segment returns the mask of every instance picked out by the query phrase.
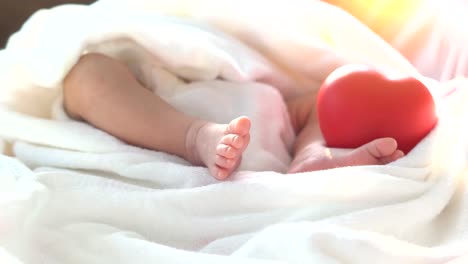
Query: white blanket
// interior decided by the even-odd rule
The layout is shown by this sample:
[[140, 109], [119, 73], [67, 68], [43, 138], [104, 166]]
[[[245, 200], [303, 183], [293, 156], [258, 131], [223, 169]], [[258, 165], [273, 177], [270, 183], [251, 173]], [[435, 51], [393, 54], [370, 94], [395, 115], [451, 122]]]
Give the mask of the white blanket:
[[[0, 110], [0, 136], [6, 140], [2, 152], [14, 157], [0, 156], [0, 263], [352, 263], [466, 263], [468, 254], [467, 165], [467, 132], [468, 107], [463, 103], [468, 97], [468, 83], [462, 80], [435, 88], [436, 94], [454, 86], [460, 87], [451, 97], [438, 102], [440, 119], [436, 128], [406, 157], [389, 165], [350, 167], [291, 175], [283, 174], [290, 162], [289, 149], [294, 139], [282, 96], [292, 96], [306, 89], [313, 91], [334, 68], [349, 62], [362, 62], [416, 76], [433, 86], [395, 50], [346, 13], [320, 2], [310, 1], [256, 1], [202, 0], [198, 1], [102, 0], [91, 6], [70, 5], [35, 14], [0, 54], [0, 81], [2, 106]], [[102, 52], [126, 62], [143, 82], [182, 111], [221, 123], [243, 113], [253, 118], [252, 143], [247, 150], [239, 171], [226, 182], [216, 182], [205, 168], [192, 166], [178, 157], [130, 146], [86, 124], [70, 120], [61, 109], [61, 81], [83, 52]]]

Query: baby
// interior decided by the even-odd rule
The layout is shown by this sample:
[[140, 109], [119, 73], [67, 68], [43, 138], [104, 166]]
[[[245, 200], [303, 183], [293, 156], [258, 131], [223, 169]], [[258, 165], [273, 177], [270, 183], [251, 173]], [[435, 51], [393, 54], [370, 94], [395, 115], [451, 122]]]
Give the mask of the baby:
[[[90, 53], [82, 56], [66, 77], [64, 83], [64, 108], [72, 118], [86, 121], [128, 143], [153, 150], [162, 151], [180, 156], [195, 165], [206, 166], [214, 178], [223, 180], [230, 176], [240, 163], [242, 154], [249, 144], [251, 120], [247, 117], [239, 117], [226, 124], [214, 123], [184, 114], [174, 108], [141, 84], [138, 81], [126, 65], [115, 59], [99, 54]], [[317, 128], [314, 94], [292, 98], [286, 101], [292, 124], [297, 136], [292, 153], [293, 159], [288, 172], [293, 173], [347, 166], [358, 165], [386, 164], [403, 156], [403, 152], [398, 149], [396, 141], [391, 138], [381, 138], [338, 156], [333, 156], [323, 144]]]

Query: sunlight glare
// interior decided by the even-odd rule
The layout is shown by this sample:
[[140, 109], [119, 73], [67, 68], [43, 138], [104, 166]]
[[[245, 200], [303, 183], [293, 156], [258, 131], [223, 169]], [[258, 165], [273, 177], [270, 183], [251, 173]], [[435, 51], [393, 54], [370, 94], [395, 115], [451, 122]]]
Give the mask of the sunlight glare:
[[468, 20], [467, 16], [468, 6], [468, 1], [462, 0], [452, 0], [448, 1], [429, 1], [432, 3], [432, 7], [436, 10], [438, 21], [443, 28], [452, 33], [466, 37], [467, 35], [466, 23]]

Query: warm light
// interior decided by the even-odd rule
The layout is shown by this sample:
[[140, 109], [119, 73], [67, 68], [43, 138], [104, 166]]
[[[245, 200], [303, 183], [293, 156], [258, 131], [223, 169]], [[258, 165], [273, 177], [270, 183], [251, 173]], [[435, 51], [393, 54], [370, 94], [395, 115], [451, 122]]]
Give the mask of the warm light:
[[439, 25], [443, 28], [449, 32], [465, 37], [467, 36], [466, 23], [468, 20], [467, 14], [468, 10], [468, 2], [463, 0], [451, 0], [449, 1], [432, 1], [432, 7], [435, 11]]
[[447, 1], [427, 0], [345, 0], [327, 0], [325, 1], [340, 7], [348, 12], [357, 18], [385, 39], [390, 39], [401, 30], [404, 25], [419, 12], [423, 12], [424, 9], [431, 5], [431, 2], [445, 2]]
[[384, 38], [390, 37], [397, 32], [401, 31], [404, 26], [415, 17], [425, 13], [430, 14], [434, 14], [439, 23], [447, 30], [466, 35], [466, 27], [468, 7], [468, 1], [464, 0], [448, 0], [444, 1], [438, 0], [349, 0], [326, 0], [326, 2], [337, 6], [349, 12]]

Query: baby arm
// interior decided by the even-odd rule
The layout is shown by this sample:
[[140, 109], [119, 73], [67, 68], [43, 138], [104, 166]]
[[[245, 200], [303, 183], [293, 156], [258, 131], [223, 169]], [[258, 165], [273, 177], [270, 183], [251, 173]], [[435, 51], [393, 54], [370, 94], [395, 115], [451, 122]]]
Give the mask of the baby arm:
[[325, 146], [323, 138], [320, 129], [315, 106], [315, 94], [311, 93], [304, 96], [295, 97], [286, 102], [293, 127], [296, 133], [296, 140], [292, 151], [293, 160], [288, 171], [290, 173], [296, 173], [308, 171], [328, 169], [347, 166], [385, 164], [394, 161], [404, 155], [402, 151], [398, 150], [396, 141], [391, 138], [380, 138], [363, 145], [355, 149], [349, 149], [341, 151], [335, 151]]

